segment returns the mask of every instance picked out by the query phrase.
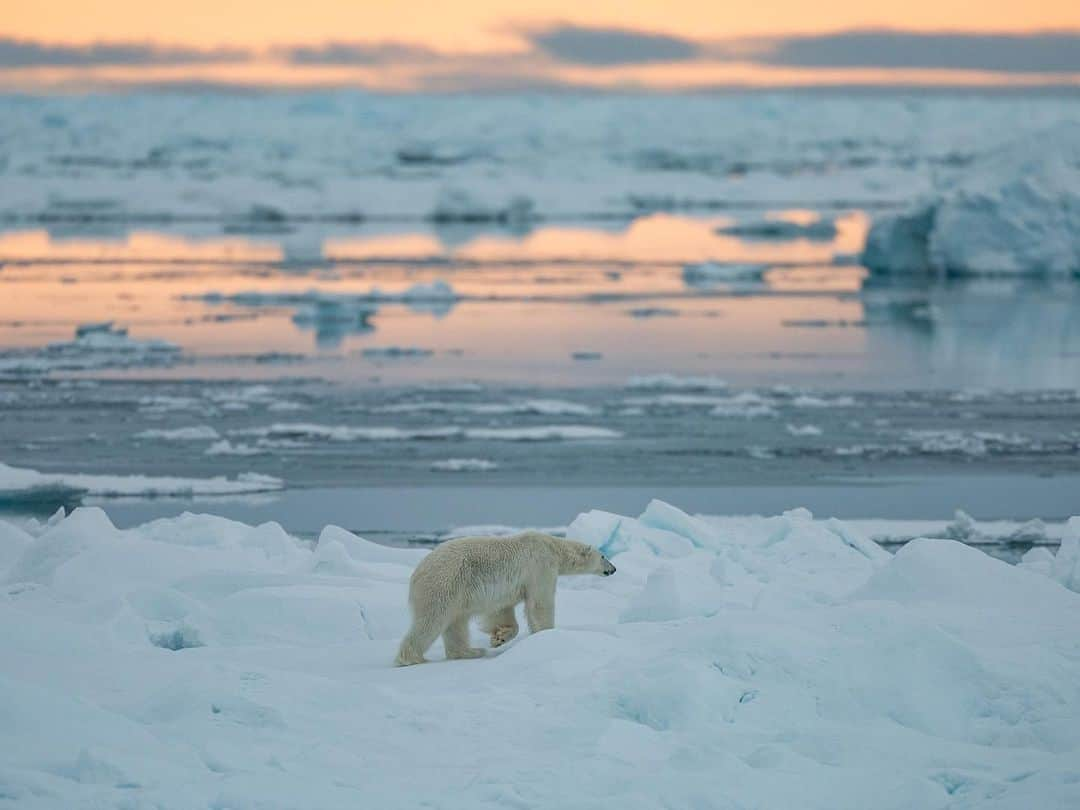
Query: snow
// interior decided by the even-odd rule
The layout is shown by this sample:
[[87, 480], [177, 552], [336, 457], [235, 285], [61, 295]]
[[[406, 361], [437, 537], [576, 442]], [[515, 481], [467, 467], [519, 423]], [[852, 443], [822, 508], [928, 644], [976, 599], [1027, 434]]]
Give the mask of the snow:
[[1059, 549], [1055, 555], [1044, 547], [1032, 548], [1023, 558], [1021, 566], [1053, 578], [1070, 590], [1080, 593], [1080, 518], [1074, 516], [1066, 524]]
[[282, 480], [270, 476], [253, 473], [240, 474], [234, 479], [218, 476], [211, 478], [187, 478], [167, 476], [129, 475], [103, 475], [76, 473], [45, 473], [30, 469], [13, 467], [0, 462], [0, 501], [31, 501], [46, 497], [54, 497], [60, 494], [80, 494], [104, 496], [220, 495], [261, 492], [282, 489]]
[[[187, 514], [119, 531], [101, 509], [83, 508], [28, 531], [0, 522], [0, 796], [18, 808], [107, 807], [592, 807], [1071, 808], [1080, 803], [1080, 662], [1076, 654], [1080, 596], [1027, 564], [1013, 568], [953, 539], [917, 540], [890, 556], [848, 523], [815, 520], [801, 508], [773, 517], [713, 522], [655, 500], [638, 518], [593, 511], [582, 514], [568, 528], [569, 535], [604, 548], [618, 568], [616, 576], [561, 579], [555, 630], [521, 637], [477, 661], [445, 662], [438, 642], [427, 665], [398, 670], [390, 664], [407, 620], [406, 584], [423, 551], [381, 546], [329, 525], [312, 544], [293, 539], [275, 523], [251, 526], [208, 515]], [[1075, 566], [1080, 519], [1073, 519], [1052, 565]]]
[[1080, 274], [1080, 122], [1065, 122], [983, 154], [963, 176], [947, 183], [906, 210], [877, 217], [868, 236], [863, 263], [872, 270], [882, 272], [1029, 275], [1038, 276]]

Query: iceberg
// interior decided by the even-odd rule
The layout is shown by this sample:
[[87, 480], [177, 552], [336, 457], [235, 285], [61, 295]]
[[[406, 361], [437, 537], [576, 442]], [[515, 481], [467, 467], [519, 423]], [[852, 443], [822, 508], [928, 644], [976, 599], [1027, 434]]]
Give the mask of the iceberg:
[[877, 217], [869, 231], [862, 261], [871, 271], [881, 273], [921, 274], [1066, 276], [1080, 273], [1080, 123], [1066, 122], [984, 154], [958, 178], [942, 186], [906, 210]]

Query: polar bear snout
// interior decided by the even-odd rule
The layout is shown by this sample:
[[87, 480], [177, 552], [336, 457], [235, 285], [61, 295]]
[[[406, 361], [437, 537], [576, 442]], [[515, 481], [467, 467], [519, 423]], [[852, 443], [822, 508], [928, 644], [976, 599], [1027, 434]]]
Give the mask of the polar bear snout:
[[604, 576], [609, 576], [615, 573], [617, 569], [606, 557], [602, 559], [602, 567], [601, 574]]

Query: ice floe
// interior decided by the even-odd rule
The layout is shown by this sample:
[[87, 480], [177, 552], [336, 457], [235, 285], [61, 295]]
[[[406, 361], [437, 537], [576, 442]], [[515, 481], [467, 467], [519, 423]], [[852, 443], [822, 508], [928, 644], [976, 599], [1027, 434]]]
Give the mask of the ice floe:
[[143, 439], [173, 441], [212, 441], [220, 438], [219, 432], [209, 425], [200, 425], [171, 429], [148, 429], [135, 434], [135, 439]]
[[205, 455], [214, 456], [245, 456], [258, 455], [264, 453], [269, 452], [269, 448], [248, 445], [240, 442], [234, 443], [227, 439], [220, 439], [209, 446], [204, 452]]
[[444, 472], [480, 472], [497, 470], [499, 465], [495, 462], [487, 459], [477, 458], [451, 458], [431, 462], [430, 467], [433, 471]]
[[760, 280], [768, 266], [757, 264], [728, 264], [717, 262], [709, 261], [707, 262], [693, 263], [685, 265], [682, 272], [684, 282], [691, 287], [706, 287], [716, 284], [733, 281], [747, 281]]
[[360, 355], [371, 360], [388, 360], [421, 359], [430, 357], [435, 353], [432, 349], [410, 346], [387, 346], [383, 347], [368, 347], [361, 350]]
[[404, 428], [393, 426], [326, 425], [306, 423], [277, 423], [270, 426], [232, 430], [229, 434], [237, 436], [253, 436], [272, 439], [315, 440], [349, 442], [356, 441], [409, 441], [465, 439], [499, 441], [544, 441], [610, 439], [621, 438], [622, 432], [604, 427], [574, 425], [557, 425], [514, 427], [461, 427], [453, 425], [417, 428]]
[[464, 430], [464, 436], [469, 439], [503, 441], [539, 442], [544, 441], [607, 440], [621, 438], [623, 434], [618, 430], [594, 426], [570, 425], [551, 425], [549, 426], [481, 428], [471, 428]]
[[836, 238], [838, 231], [834, 219], [821, 218], [806, 222], [775, 218], [740, 222], [716, 228], [718, 233], [746, 238], [769, 240], [784, 240], [803, 239], [827, 241]]
[[[1080, 660], [1075, 656], [1080, 597], [1031, 566], [1012, 567], [951, 539], [916, 540], [892, 556], [847, 523], [815, 521], [806, 510], [717, 523], [654, 501], [638, 518], [594, 511], [579, 515], [568, 535], [602, 548], [619, 567], [616, 577], [560, 580], [555, 629], [519, 638], [482, 659], [447, 663], [437, 641], [429, 664], [402, 670], [390, 665], [407, 622], [407, 582], [423, 551], [379, 546], [336, 526], [326, 526], [314, 543], [297, 541], [274, 522], [254, 527], [212, 516], [188, 514], [121, 530], [101, 510], [84, 508], [31, 531], [0, 521], [0, 661], [0, 770], [5, 798], [18, 807], [356, 807], [650, 807], [663, 806], [799, 807], [838, 810], [875, 807], [1071, 809], [1080, 803]], [[1075, 567], [1075, 541], [1048, 560]]]
[[57, 371], [75, 371], [120, 368], [172, 366], [181, 360], [181, 347], [163, 340], [131, 338], [126, 329], [114, 326], [112, 322], [85, 324], [78, 326], [73, 341], [51, 343], [41, 348], [0, 351], [0, 374], [39, 375]]
[[254, 473], [243, 473], [232, 479], [220, 476], [209, 478], [191, 478], [167, 476], [132, 475], [106, 475], [75, 473], [46, 473], [31, 469], [12, 467], [0, 462], [0, 501], [29, 501], [66, 496], [88, 495], [109, 496], [219, 495], [265, 492], [281, 489], [283, 485], [282, 479]]
[[422, 400], [389, 404], [376, 407], [373, 411], [383, 413], [458, 413], [482, 415], [531, 414], [550, 416], [563, 415], [573, 415], [586, 416], [595, 414], [597, 409], [589, 405], [556, 399], [529, 399], [505, 402], [460, 402], [437, 400]]
[[724, 380], [717, 377], [705, 376], [683, 376], [671, 374], [656, 374], [630, 377], [626, 382], [626, 387], [632, 389], [647, 389], [694, 390], [702, 391], [707, 390], [721, 390], [728, 387], [728, 383]]

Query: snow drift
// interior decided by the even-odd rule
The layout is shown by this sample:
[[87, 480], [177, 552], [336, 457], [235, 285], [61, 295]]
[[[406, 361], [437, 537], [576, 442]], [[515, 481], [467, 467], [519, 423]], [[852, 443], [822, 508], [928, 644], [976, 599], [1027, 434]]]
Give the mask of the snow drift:
[[903, 273], [999, 274], [1018, 275], [1063, 275], [1080, 273], [1080, 123], [1067, 122], [985, 154], [965, 174], [903, 212], [877, 217], [868, 236], [862, 262], [873, 271]]
[[313, 543], [298, 542], [274, 523], [254, 527], [211, 516], [189, 514], [118, 531], [100, 509], [85, 508], [41, 526], [0, 526], [0, 801], [22, 808], [113, 807], [572, 807], [1069, 808], [1080, 805], [1080, 596], [1036, 571], [1007, 565], [953, 540], [915, 540], [893, 557], [845, 523], [813, 521], [806, 510], [730, 523], [694, 517], [656, 501], [637, 519], [595, 511], [580, 515], [568, 532], [618, 558], [616, 577], [565, 579], [559, 588], [556, 630], [522, 638], [483, 659], [396, 669], [390, 663], [406, 621], [407, 578], [424, 552], [379, 546], [331, 526]]

